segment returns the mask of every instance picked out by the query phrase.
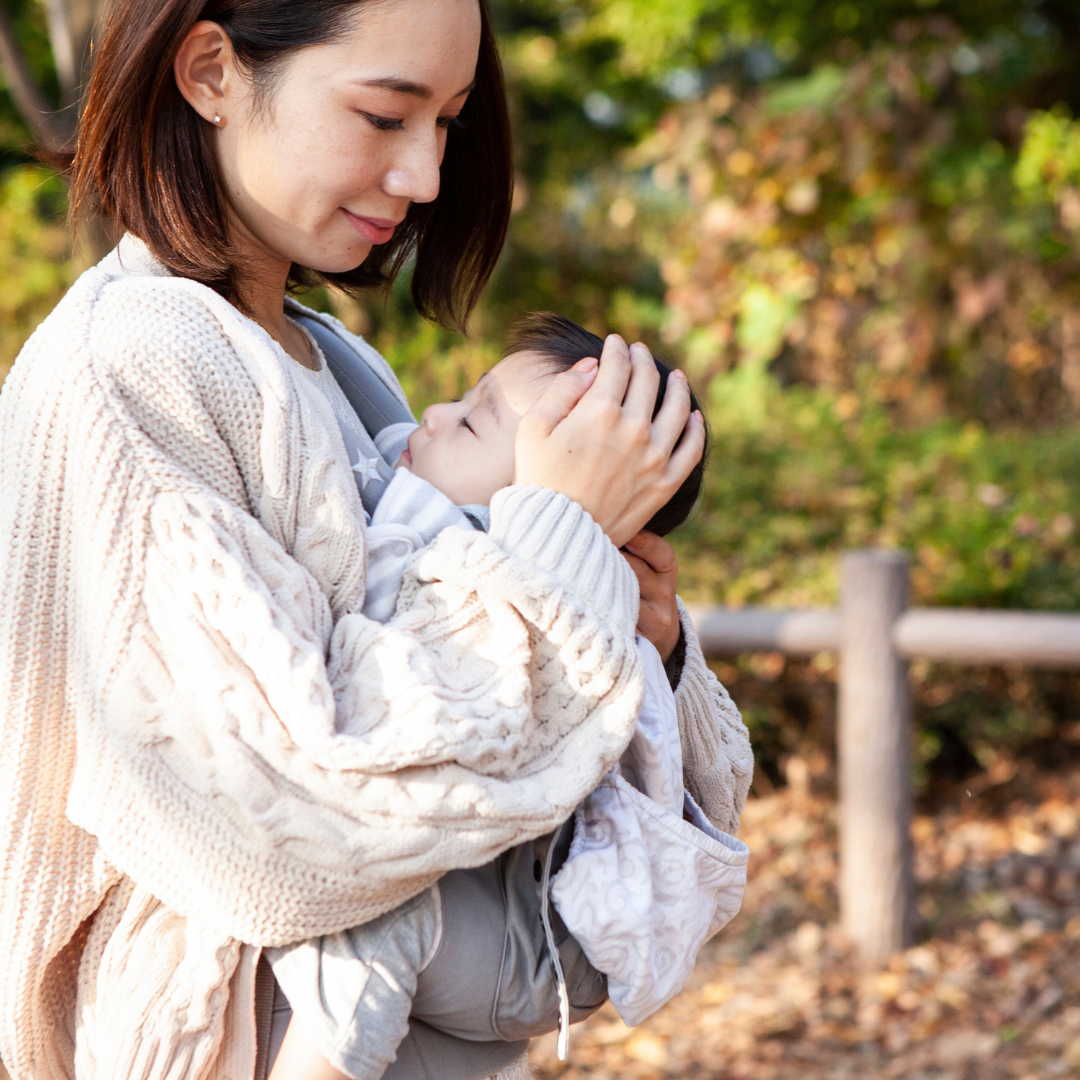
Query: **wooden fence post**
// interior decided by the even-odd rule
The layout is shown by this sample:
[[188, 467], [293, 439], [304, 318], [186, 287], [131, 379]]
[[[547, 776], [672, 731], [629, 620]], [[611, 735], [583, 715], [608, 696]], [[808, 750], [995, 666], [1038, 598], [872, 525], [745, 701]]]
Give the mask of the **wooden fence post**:
[[908, 605], [908, 561], [902, 553], [890, 551], [862, 551], [845, 554], [842, 561], [841, 597], [842, 631], [838, 719], [840, 866], [839, 886], [842, 928], [866, 965], [883, 966], [893, 952], [910, 944], [912, 923], [910, 743], [911, 724], [907, 666], [893, 642], [893, 627]]

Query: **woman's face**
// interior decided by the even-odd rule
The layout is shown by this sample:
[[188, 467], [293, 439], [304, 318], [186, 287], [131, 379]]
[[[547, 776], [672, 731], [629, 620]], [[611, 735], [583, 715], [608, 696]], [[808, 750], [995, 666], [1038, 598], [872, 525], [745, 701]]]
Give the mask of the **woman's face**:
[[[480, 10], [476, 0], [370, 0], [359, 5], [350, 31], [331, 43], [303, 48], [289, 58], [262, 99], [254, 96], [250, 81], [234, 65], [227, 40], [220, 51], [218, 105], [207, 99], [208, 114], [185, 93], [200, 113], [221, 116], [216, 136], [219, 159], [231, 206], [253, 255], [331, 273], [352, 270], [364, 261], [373, 245], [387, 242], [413, 202], [426, 203], [436, 199], [448, 129], [466, 102], [474, 78], [481, 34]], [[214, 80], [213, 64], [206, 63], [204, 76]]]

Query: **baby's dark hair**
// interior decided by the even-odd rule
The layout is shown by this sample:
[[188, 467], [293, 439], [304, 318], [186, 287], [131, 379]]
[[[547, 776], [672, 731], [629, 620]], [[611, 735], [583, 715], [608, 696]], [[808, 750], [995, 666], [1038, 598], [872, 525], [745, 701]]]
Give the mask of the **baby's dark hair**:
[[[553, 371], [566, 371], [586, 356], [600, 357], [604, 342], [597, 336], [565, 317], [549, 312], [529, 313], [513, 325], [509, 333], [504, 355], [525, 351], [536, 353], [549, 363]], [[646, 530], [664, 536], [686, 522], [695, 507], [701, 491], [708, 448], [708, 433], [706, 429], [705, 453], [670, 501], [661, 508], [645, 526]], [[653, 413], [654, 417], [662, 405], [671, 368], [660, 359], [653, 357], [661, 378]], [[701, 408], [691, 388], [690, 394], [692, 411]]]

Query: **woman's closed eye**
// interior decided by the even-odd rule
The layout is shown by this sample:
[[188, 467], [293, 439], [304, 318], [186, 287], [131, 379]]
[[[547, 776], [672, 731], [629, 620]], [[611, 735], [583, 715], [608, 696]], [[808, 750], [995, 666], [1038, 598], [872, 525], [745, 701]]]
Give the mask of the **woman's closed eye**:
[[381, 131], [404, 131], [404, 124], [402, 120], [385, 117], [365, 112], [361, 112], [362, 116], [377, 129]]
[[[402, 120], [361, 112], [362, 116], [377, 129], [381, 131], [405, 131], [405, 126]], [[437, 118], [436, 125], [443, 129], [466, 127], [466, 123], [458, 116], [442, 116]]]

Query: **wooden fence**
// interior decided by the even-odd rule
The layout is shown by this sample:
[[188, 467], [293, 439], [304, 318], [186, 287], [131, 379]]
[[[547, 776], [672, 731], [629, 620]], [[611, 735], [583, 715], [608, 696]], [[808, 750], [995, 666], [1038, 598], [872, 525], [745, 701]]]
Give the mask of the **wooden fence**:
[[906, 661], [914, 658], [985, 665], [1014, 664], [1047, 668], [1080, 668], [1080, 615], [961, 609], [908, 607], [908, 561], [902, 553], [891, 551], [857, 551], [842, 557], [840, 609], [799, 609], [795, 610], [691, 608], [706, 655], [775, 651], [797, 658], [831, 650], [839, 651], [838, 732], [840, 860], [839, 892], [842, 927], [868, 965], [883, 965], [893, 952], [910, 944], [913, 925], [910, 756], [911, 710]]

